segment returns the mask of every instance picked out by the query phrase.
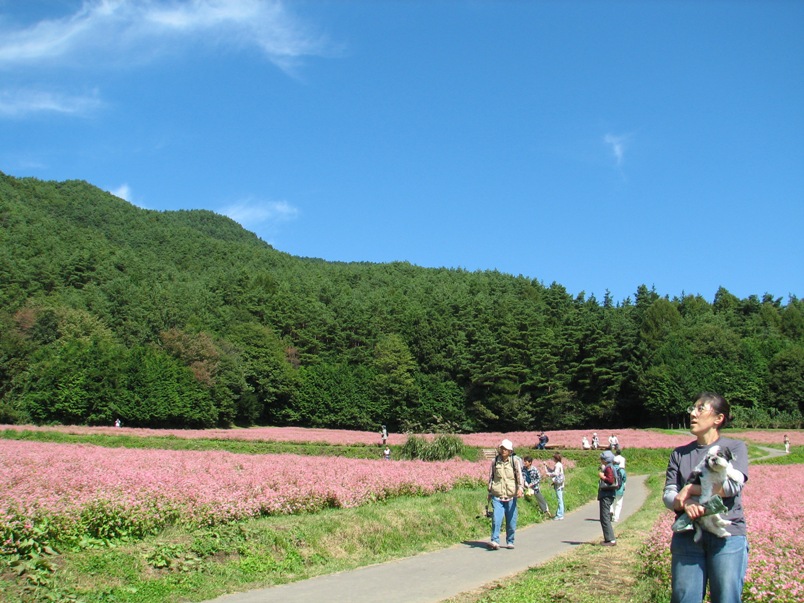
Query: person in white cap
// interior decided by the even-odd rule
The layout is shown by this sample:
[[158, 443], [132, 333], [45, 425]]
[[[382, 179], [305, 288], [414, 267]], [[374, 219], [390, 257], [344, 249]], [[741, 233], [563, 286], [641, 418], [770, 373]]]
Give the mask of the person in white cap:
[[493, 511], [491, 540], [488, 547], [494, 551], [500, 548], [500, 535], [503, 517], [506, 523], [506, 544], [509, 549], [513, 549], [514, 545], [517, 517], [517, 499], [523, 496], [522, 469], [521, 460], [513, 454], [513, 443], [509, 440], [504, 438], [498, 449], [498, 453], [491, 464], [488, 485], [488, 497], [492, 504]]

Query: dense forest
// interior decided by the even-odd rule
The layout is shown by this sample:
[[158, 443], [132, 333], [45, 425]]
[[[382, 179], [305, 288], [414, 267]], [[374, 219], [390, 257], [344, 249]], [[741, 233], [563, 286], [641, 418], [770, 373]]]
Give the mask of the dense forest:
[[706, 390], [720, 391], [731, 401], [738, 426], [800, 427], [804, 405], [804, 304], [795, 297], [756, 296], [740, 299], [721, 287], [710, 303], [699, 295], [663, 296], [643, 284], [626, 300], [570, 295], [563, 286], [490, 271], [421, 268], [405, 263], [336, 263], [282, 254], [228, 218], [206, 211], [161, 212], [141, 209], [82, 181], [49, 182], [0, 174], [0, 422], [110, 424], [118, 417], [128, 426], [195, 427], [263, 424], [372, 429], [466, 431], [615, 426], [662, 426], [681, 423], [694, 394]]

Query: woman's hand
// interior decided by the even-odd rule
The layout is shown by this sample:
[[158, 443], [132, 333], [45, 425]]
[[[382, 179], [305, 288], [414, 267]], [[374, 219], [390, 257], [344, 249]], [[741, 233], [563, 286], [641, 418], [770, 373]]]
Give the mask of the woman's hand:
[[687, 514], [690, 519], [694, 520], [704, 516], [706, 511], [705, 507], [701, 505], [696, 502], [690, 502], [684, 506], [684, 510]]
[[685, 507], [690, 501], [690, 497], [699, 496], [701, 492], [700, 485], [692, 484], [686, 484], [675, 497], [673, 507], [675, 511], [682, 512], [686, 511]]

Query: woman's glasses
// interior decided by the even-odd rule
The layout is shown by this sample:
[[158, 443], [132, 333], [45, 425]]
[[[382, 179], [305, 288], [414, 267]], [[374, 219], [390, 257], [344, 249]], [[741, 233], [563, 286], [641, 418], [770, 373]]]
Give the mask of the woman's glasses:
[[696, 414], [700, 415], [707, 411], [711, 410], [711, 408], [705, 405], [692, 405], [687, 408], [687, 412], [690, 414]]

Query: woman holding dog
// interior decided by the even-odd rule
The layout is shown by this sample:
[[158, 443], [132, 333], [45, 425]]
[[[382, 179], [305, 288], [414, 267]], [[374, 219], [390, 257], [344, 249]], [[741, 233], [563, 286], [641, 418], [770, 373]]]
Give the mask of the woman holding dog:
[[748, 546], [741, 494], [743, 486], [748, 479], [748, 465], [747, 448], [743, 442], [720, 436], [720, 431], [728, 422], [731, 407], [721, 395], [703, 392], [689, 409], [691, 433], [696, 437], [695, 441], [675, 449], [671, 454], [667, 470], [663, 498], [665, 505], [679, 516], [685, 511], [692, 521], [703, 516], [707, 510], [697, 502], [702, 489], [699, 483], [691, 483], [690, 477], [713, 446], [719, 446], [721, 452], [728, 451], [732, 457], [731, 462], [741, 479], [729, 478], [715, 494], [720, 496], [727, 509], [724, 517], [732, 523], [726, 527], [730, 537], [719, 537], [704, 530], [700, 542], [694, 542], [694, 530], [673, 533], [671, 545], [671, 563], [672, 603], [701, 603], [705, 596], [708, 581], [712, 603], [739, 603], [742, 599], [742, 592], [748, 559]]

